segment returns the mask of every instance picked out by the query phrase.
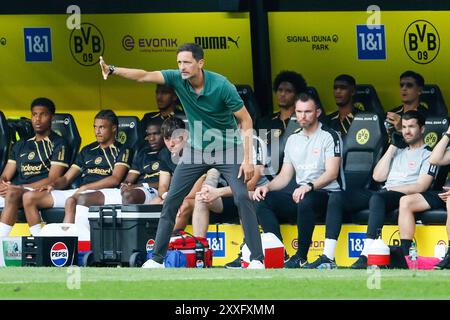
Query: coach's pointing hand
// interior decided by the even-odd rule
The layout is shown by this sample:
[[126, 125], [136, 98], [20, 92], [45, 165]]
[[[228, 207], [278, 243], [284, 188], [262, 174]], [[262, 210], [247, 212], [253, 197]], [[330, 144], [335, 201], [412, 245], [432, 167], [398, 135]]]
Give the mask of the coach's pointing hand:
[[100, 61], [99, 61], [103, 77], [104, 80], [107, 80], [109, 73], [109, 67], [104, 61], [102, 56], [100, 56]]

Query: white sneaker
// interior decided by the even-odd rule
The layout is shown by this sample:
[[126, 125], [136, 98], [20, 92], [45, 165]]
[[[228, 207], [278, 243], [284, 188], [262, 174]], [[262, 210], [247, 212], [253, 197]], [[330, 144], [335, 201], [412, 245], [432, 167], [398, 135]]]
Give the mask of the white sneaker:
[[159, 263], [151, 259], [148, 259], [142, 266], [142, 268], [146, 268], [155, 269], [165, 268], [165, 267], [164, 263]]
[[265, 267], [263, 263], [261, 261], [257, 260], [252, 260], [248, 266], [247, 269], [265, 269]]

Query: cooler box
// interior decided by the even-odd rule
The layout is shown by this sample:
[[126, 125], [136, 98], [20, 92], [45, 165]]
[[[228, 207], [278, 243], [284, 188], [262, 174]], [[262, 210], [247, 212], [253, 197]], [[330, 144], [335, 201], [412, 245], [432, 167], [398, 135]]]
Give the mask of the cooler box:
[[90, 226], [91, 246], [92, 252], [84, 256], [83, 266], [89, 266], [116, 265], [139, 267], [146, 261], [147, 250], [151, 250], [155, 238], [161, 211], [162, 205], [117, 205], [113, 206], [94, 206], [90, 207], [88, 217]]
[[78, 252], [77, 245], [78, 237], [71, 236], [59, 237], [58, 236], [52, 237], [42, 237], [39, 236], [35, 237], [22, 237], [22, 266], [54, 266], [59, 267], [77, 265]]
[[[266, 269], [273, 268], [284, 268], [284, 253], [285, 249], [283, 243], [272, 233], [261, 233], [261, 238], [264, 254], [264, 264]], [[245, 269], [250, 262], [250, 251], [246, 243], [242, 249], [242, 265]]]
[[83, 258], [86, 253], [90, 251], [90, 233], [89, 229], [84, 226], [79, 224], [77, 225], [69, 223], [51, 223], [45, 225], [42, 229], [38, 235], [39, 237], [72, 236], [78, 238], [78, 265], [81, 266]]

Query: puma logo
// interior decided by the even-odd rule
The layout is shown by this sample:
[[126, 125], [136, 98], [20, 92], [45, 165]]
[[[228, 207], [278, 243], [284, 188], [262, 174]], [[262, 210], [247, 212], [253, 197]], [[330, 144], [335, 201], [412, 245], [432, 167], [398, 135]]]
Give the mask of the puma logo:
[[229, 36], [227, 37], [228, 41], [229, 41], [235, 44], [237, 48], [239, 48], [238, 43], [238, 41], [240, 37], [239, 35], [236, 40], [235, 40]]

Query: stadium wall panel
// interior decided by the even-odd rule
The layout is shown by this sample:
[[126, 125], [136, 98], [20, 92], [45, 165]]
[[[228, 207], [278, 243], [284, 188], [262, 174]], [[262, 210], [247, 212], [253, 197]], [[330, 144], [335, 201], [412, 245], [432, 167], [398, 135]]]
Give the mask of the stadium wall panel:
[[[208, 229], [208, 240], [210, 244], [216, 252], [213, 261], [213, 266], [223, 266], [236, 258], [243, 238], [242, 228], [240, 225], [222, 224], [220, 225], [210, 225]], [[363, 225], [343, 225], [336, 249], [336, 261], [339, 266], [349, 266], [356, 260], [363, 248], [362, 243], [362, 239], [364, 239], [367, 226]], [[447, 238], [445, 226], [433, 226], [417, 225], [416, 230], [415, 238], [420, 256], [434, 256], [434, 249], [437, 244], [447, 244]], [[323, 252], [325, 235], [325, 225], [317, 225], [314, 231], [312, 242], [309, 252], [308, 261], [312, 262]], [[293, 225], [282, 225], [281, 230], [283, 237], [285, 247], [289, 255], [295, 254], [297, 247], [297, 227]], [[383, 227], [382, 239], [389, 245], [400, 245], [400, 240], [397, 226], [388, 225]], [[24, 223], [16, 223], [10, 235], [11, 236], [30, 236], [28, 225]], [[192, 226], [189, 225], [186, 229], [188, 232], [192, 232]]]

